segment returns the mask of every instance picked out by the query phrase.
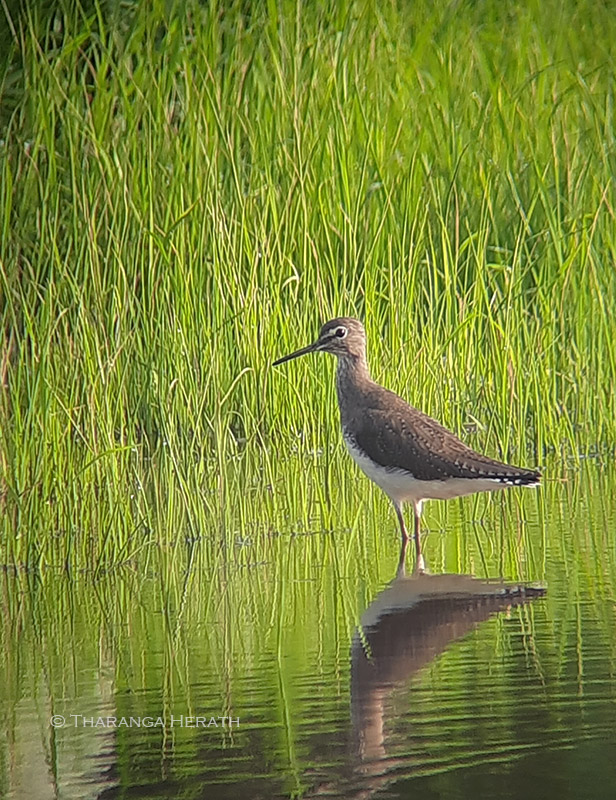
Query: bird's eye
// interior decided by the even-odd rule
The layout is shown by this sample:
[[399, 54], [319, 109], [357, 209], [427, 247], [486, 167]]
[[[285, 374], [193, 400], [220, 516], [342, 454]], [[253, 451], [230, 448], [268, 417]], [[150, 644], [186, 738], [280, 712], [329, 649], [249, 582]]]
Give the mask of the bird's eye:
[[344, 338], [347, 334], [347, 329], [344, 327], [338, 327], [335, 331], [335, 336], [340, 339]]

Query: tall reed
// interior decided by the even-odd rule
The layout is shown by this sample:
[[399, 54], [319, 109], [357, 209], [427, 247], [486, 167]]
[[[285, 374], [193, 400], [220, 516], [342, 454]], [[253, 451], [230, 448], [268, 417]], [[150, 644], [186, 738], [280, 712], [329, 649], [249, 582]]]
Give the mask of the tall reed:
[[[269, 368], [272, 358], [313, 339], [324, 319], [344, 312], [366, 320], [374, 376], [493, 454], [531, 463], [614, 448], [616, 355], [611, 306], [616, 293], [613, 179], [615, 172], [613, 14], [597, 4], [462, 2], [458, 4], [342, 2], [329, 7], [299, 3], [164, 3], [26, 5], [10, 15], [0, 90], [0, 309], [3, 341], [0, 373], [1, 562], [95, 568], [125, 562], [154, 545], [167, 555], [179, 541], [228, 540], [259, 523], [291, 532], [284, 514], [306, 519], [309, 493], [328, 492], [301, 479], [280, 498], [281, 487], [288, 459], [329, 471], [339, 443], [330, 364], [307, 360], [284, 371]], [[263, 484], [274, 487], [259, 520], [249, 502]]]

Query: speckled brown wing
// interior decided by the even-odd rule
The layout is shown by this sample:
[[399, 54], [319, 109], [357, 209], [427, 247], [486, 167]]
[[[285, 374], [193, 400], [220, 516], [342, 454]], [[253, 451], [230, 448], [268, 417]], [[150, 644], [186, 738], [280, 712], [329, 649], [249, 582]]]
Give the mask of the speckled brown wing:
[[509, 485], [527, 485], [537, 483], [541, 477], [538, 472], [507, 465], [475, 452], [435, 420], [409, 405], [395, 394], [388, 392], [386, 408], [383, 408], [382, 400], [359, 409], [353, 414], [352, 439], [360, 449], [372, 460], [383, 467], [404, 470], [419, 480], [440, 480], [448, 478], [493, 478]]

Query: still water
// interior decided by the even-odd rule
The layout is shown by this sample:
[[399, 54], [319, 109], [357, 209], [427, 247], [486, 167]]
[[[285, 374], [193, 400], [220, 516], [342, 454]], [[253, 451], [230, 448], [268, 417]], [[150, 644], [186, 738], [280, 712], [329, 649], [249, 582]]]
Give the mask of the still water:
[[616, 475], [598, 464], [590, 464], [539, 490], [482, 502], [480, 522], [472, 500], [428, 507], [426, 552], [431, 575], [413, 575], [411, 553], [403, 564], [390, 508], [380, 501], [349, 530], [270, 535], [252, 552], [248, 541], [170, 575], [151, 565], [97, 577], [5, 572], [1, 577], [0, 796], [11, 798], [233, 798], [310, 797], [371, 798], [615, 798], [616, 786]]

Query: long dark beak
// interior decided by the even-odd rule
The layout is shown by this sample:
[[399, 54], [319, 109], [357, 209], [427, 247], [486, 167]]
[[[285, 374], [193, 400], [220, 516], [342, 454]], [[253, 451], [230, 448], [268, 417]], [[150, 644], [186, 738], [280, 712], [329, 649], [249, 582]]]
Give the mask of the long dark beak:
[[279, 359], [273, 362], [273, 366], [279, 365], [303, 355], [312, 352], [316, 351], [319, 347], [320, 342], [318, 341], [309, 345]]

